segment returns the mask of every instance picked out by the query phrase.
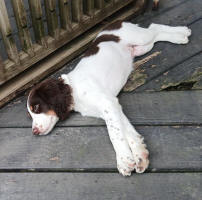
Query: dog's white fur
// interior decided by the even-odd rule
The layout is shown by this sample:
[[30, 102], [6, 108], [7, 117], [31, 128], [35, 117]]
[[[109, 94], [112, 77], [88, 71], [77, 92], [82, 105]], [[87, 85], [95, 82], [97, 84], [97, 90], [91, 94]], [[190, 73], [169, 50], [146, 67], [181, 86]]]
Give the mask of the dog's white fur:
[[[172, 27], [164, 25], [152, 24], [147, 28], [142, 28], [129, 22], [123, 22], [121, 28], [119, 29], [108, 31], [103, 31], [96, 36], [98, 37], [104, 34], [112, 34], [120, 38], [119, 42], [108, 41], [99, 43], [99, 51], [94, 55], [82, 58], [81, 60], [74, 70], [68, 74], [63, 74], [61, 77], [65, 83], [70, 85], [73, 92], [74, 110], [81, 113], [84, 116], [98, 117], [104, 119], [106, 123], [110, 139], [116, 152], [117, 166], [119, 172], [125, 176], [130, 175], [135, 168], [137, 173], [143, 173], [149, 164], [148, 155], [148, 151], [143, 141], [143, 137], [135, 130], [123, 112], [118, 100], [117, 96], [125, 84], [133, 68], [133, 57], [145, 54], [151, 50], [155, 42], [162, 41], [166, 41], [178, 44], [185, 44], [188, 42], [188, 38], [191, 34], [191, 30], [186, 27]], [[35, 114], [31, 113], [33, 120], [33, 124], [36, 123], [48, 126], [48, 124], [57, 122], [58, 118], [53, 116], [52, 119], [46, 118], [45, 114]], [[48, 130], [42, 134], [47, 134], [51, 129], [46, 127], [43, 129]], [[45, 115], [39, 120], [38, 115]]]

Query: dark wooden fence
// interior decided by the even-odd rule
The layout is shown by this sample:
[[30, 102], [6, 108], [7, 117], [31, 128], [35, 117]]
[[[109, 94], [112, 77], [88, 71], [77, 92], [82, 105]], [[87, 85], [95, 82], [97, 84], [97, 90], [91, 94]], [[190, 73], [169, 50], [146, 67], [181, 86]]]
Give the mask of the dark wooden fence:
[[[5, 0], [0, 0], [0, 30], [7, 56], [4, 60], [0, 54], [0, 86], [8, 80], [17, 75], [51, 53], [91, 27], [114, 12], [135, 0], [57, 0], [27, 0], [29, 5], [29, 11], [31, 18], [34, 35], [34, 41], [30, 35], [30, 30], [28, 26], [28, 17], [23, 0], [11, 0], [12, 5], [18, 32], [18, 36], [21, 48], [19, 51], [16, 46], [10, 21], [8, 16], [8, 12], [5, 4]], [[45, 35], [45, 22], [47, 26], [48, 31]], [[45, 10], [45, 20], [43, 17], [44, 11]], [[45, 9], [42, 9], [42, 3]]]

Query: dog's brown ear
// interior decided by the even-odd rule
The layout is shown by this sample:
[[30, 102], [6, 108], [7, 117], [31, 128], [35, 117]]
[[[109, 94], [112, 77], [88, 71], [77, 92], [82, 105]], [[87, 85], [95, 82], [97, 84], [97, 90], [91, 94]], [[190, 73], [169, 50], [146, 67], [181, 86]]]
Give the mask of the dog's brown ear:
[[31, 91], [30, 98], [30, 102], [29, 102], [33, 112], [38, 113], [46, 113], [51, 110], [52, 110], [56, 113], [60, 120], [63, 120], [67, 118], [71, 109], [72, 102], [71, 89], [69, 85], [65, 84], [64, 84], [63, 80], [47, 79], [38, 85]]
[[40, 113], [40, 106], [41, 105], [37, 104], [33, 106], [33, 112], [36, 113]]
[[72, 103], [71, 89], [69, 85], [63, 83], [63, 80], [48, 79], [46, 83], [43, 92], [44, 96], [43, 101], [47, 103], [49, 108], [50, 109], [55, 111], [55, 112], [61, 121], [67, 118], [70, 112]]

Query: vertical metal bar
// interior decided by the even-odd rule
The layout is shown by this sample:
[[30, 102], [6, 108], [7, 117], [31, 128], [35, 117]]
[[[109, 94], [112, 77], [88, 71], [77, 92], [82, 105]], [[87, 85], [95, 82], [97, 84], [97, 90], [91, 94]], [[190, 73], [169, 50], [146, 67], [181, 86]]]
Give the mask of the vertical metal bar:
[[47, 0], [43, 1], [45, 2], [45, 7], [47, 22], [48, 27], [48, 31], [49, 35], [53, 37], [57, 40], [59, 38], [59, 34], [58, 21], [56, 10], [56, 0]]
[[23, 0], [12, 0], [12, 4], [16, 21], [19, 34], [19, 36], [23, 51], [24, 51], [30, 55], [32, 57], [34, 56], [34, 52], [33, 50], [31, 38], [30, 33], [28, 29], [28, 25], [27, 20], [25, 8], [23, 2]]
[[44, 26], [42, 16], [42, 12], [41, 1], [39, 0], [29, 0], [29, 4], [31, 15], [33, 28], [34, 30], [35, 38], [36, 42], [45, 47], [47, 47], [47, 44], [45, 38]]
[[65, 31], [66, 30], [70, 31], [71, 29], [71, 19], [70, 12], [71, 14], [70, 0], [59, 0], [59, 9], [60, 17], [61, 29], [62, 27]]
[[17, 64], [20, 62], [16, 45], [14, 40], [12, 36], [12, 32], [11, 27], [9, 20], [7, 11], [4, 0], [0, 0], [0, 29], [5, 46], [8, 56], [9, 60], [10, 59]]
[[82, 18], [83, 12], [82, 0], [73, 0], [71, 1], [72, 5], [72, 21], [77, 22], [75, 23], [80, 23]]

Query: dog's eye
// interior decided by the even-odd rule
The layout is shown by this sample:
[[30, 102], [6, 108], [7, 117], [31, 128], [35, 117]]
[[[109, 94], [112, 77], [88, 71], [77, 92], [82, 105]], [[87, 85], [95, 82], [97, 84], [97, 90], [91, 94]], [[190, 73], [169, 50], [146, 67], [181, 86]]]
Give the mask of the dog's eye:
[[33, 106], [33, 112], [36, 113], [40, 113], [40, 106], [41, 105], [37, 104]]

